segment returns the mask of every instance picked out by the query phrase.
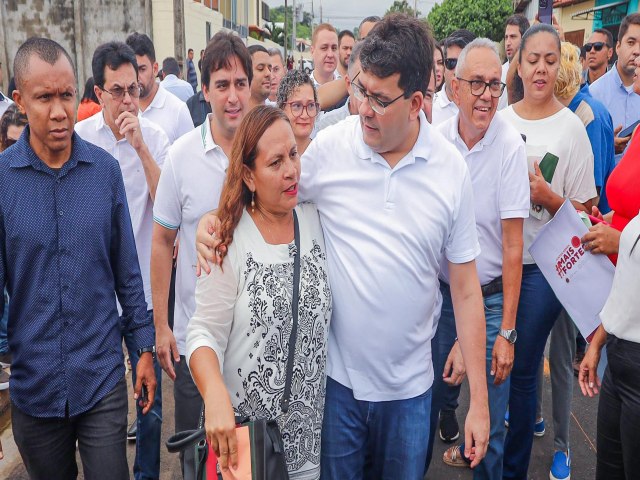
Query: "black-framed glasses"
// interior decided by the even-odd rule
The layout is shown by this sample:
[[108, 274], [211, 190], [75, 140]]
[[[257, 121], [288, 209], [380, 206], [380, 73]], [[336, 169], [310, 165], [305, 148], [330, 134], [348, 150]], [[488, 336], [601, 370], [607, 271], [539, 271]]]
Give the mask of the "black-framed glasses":
[[445, 58], [444, 62], [446, 69], [450, 70], [454, 70], [456, 68], [458, 60], [457, 58]]
[[312, 117], [316, 117], [319, 111], [319, 104], [315, 102], [311, 102], [305, 105], [300, 102], [285, 102], [286, 105], [288, 105], [294, 117], [300, 117], [305, 109], [308, 116], [314, 118]]
[[482, 80], [469, 80], [459, 77], [455, 77], [459, 80], [469, 83], [470, 85], [471, 94], [478, 97], [483, 95], [487, 88], [489, 88], [490, 93], [493, 98], [499, 98], [502, 94], [506, 86], [506, 84], [496, 80], [490, 82], [486, 82]]
[[592, 43], [586, 43], [584, 46], [586, 52], [590, 52], [592, 48], [597, 52], [601, 51], [605, 45], [606, 47], [611, 48], [607, 43], [603, 42], [594, 42]]
[[363, 102], [367, 100], [372, 110], [376, 113], [380, 115], [384, 115], [387, 107], [392, 104], [405, 95], [405, 91], [398, 96], [392, 100], [386, 102], [381, 100], [376, 96], [367, 94], [362, 86], [354, 81], [358, 76], [360, 72], [358, 72], [351, 82], [351, 85], [353, 89], [354, 96], [358, 101]]
[[137, 83], [136, 85], [132, 85], [125, 89], [121, 87], [117, 86], [109, 90], [102, 87], [98, 87], [103, 91], [109, 93], [113, 98], [115, 100], [123, 100], [125, 93], [128, 93], [131, 98], [139, 98], [141, 91], [140, 87]]

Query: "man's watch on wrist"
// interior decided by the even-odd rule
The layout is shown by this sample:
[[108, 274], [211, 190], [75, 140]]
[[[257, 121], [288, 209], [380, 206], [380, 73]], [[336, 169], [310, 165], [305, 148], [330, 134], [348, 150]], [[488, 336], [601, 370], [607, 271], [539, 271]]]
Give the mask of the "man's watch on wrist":
[[156, 352], [155, 345], [151, 346], [145, 347], [143, 347], [137, 350], [138, 357], [141, 357], [143, 353], [151, 352], [153, 358], [155, 359], [156, 357]]
[[515, 343], [517, 339], [517, 331], [514, 329], [500, 329], [499, 331], [499, 335], [507, 340], [507, 341], [512, 344], [516, 344]]

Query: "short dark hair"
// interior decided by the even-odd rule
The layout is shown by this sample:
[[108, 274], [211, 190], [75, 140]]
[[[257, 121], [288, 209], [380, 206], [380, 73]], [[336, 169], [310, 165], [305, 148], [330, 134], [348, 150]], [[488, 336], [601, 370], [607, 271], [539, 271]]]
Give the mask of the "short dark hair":
[[168, 57], [163, 60], [162, 67], [163, 74], [164, 76], [172, 74], [178, 76], [181, 74], [179, 65], [177, 61], [174, 57]]
[[137, 56], [146, 56], [150, 59], [151, 63], [156, 63], [156, 58], [155, 49], [152, 41], [147, 35], [142, 33], [134, 32], [128, 36], [126, 40], [126, 44], [131, 47]]
[[458, 29], [451, 33], [448, 37], [444, 39], [443, 44], [443, 54], [446, 59], [447, 50], [452, 46], [456, 46], [463, 49], [477, 37], [473, 32], [465, 29]]
[[522, 38], [520, 47], [518, 57], [519, 62], [522, 62], [522, 57], [523, 51], [526, 47], [526, 44], [531, 37], [539, 33], [548, 33], [554, 36], [557, 44], [558, 52], [559, 54], [561, 51], [561, 42], [557, 31], [551, 25], [542, 23], [535, 24], [526, 31]]
[[622, 21], [619, 28], [618, 37], [618, 42], [621, 42], [624, 37], [628, 31], [630, 25], [640, 25], [640, 13], [633, 13], [626, 16]]
[[606, 36], [607, 40], [607, 44], [609, 48], [611, 48], [615, 46], [614, 44], [613, 35], [609, 30], [602, 28], [598, 28], [593, 31], [592, 34], [598, 33], [603, 35]]
[[99, 103], [97, 96], [96, 96], [94, 87], [95, 85], [93, 77], [88, 77], [85, 83], [84, 91], [83, 93], [82, 100], [89, 100], [94, 102]]
[[434, 40], [426, 24], [413, 17], [403, 14], [395, 13], [386, 16], [382, 19], [365, 39], [360, 54], [360, 60], [363, 71], [369, 72], [380, 78], [386, 78], [396, 73], [400, 75], [398, 86], [404, 90], [404, 97], [408, 98], [417, 90], [425, 95], [433, 67]]
[[284, 59], [282, 54], [279, 48], [269, 48], [268, 51], [268, 55], [269, 53], [270, 57], [277, 56], [279, 57], [281, 62], [284, 64]]
[[94, 53], [92, 61], [92, 71], [95, 84], [100, 88], [104, 87], [105, 70], [106, 66], [113, 70], [117, 69], [124, 64], [131, 64], [134, 68], [137, 79], [138, 71], [138, 66], [135, 54], [131, 47], [122, 42], [110, 41], [97, 47]]
[[372, 16], [368, 16], [363, 19], [360, 23], [359, 25], [359, 29], [361, 29], [362, 25], [366, 23], [377, 23], [381, 21], [381, 17], [373, 15]]
[[353, 33], [349, 30], [346, 30], [346, 29], [340, 32], [338, 36], [338, 44], [340, 45], [342, 41], [342, 39], [346, 36], [351, 37], [355, 42], [355, 37]]
[[231, 67], [231, 60], [234, 56], [238, 57], [250, 84], [253, 76], [251, 55], [238, 35], [230, 32], [222, 31], [218, 31], [212, 38], [207, 45], [204, 55], [202, 65], [202, 84], [209, 87], [210, 77], [211, 73], [218, 70]]
[[188, 51], [188, 53], [190, 53], [194, 51], [192, 48], [189, 48]]
[[34, 54], [47, 63], [53, 66], [63, 55], [69, 62], [75, 75], [75, 68], [72, 59], [65, 49], [58, 43], [50, 39], [39, 37], [32, 37], [25, 41], [19, 48], [14, 59], [13, 70], [16, 86], [20, 89], [22, 79], [27, 75], [29, 66], [30, 57]]
[[251, 56], [258, 52], [261, 52], [269, 54], [268, 50], [263, 46], [261, 45], [252, 45], [248, 47], [247, 46], [248, 51]]
[[519, 32], [522, 37], [526, 31], [526, 30], [530, 28], [530, 23], [528, 19], [524, 15], [520, 14], [514, 14], [507, 18], [505, 22], [505, 30], [507, 25], [511, 25], [518, 26]]

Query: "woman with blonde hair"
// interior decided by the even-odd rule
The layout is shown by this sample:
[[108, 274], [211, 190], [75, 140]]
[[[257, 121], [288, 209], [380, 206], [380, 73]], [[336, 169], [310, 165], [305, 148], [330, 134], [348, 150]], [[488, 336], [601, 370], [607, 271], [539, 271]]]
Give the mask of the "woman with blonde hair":
[[[311, 204], [297, 205], [300, 162], [295, 140], [289, 121], [283, 112], [275, 107], [260, 106], [253, 109], [243, 120], [235, 136], [227, 176], [220, 199], [218, 214], [221, 228], [216, 232], [225, 248], [221, 267], [214, 266], [210, 274], [199, 278], [196, 288], [196, 309], [187, 329], [187, 362], [205, 405], [205, 426], [207, 439], [218, 457], [221, 468], [224, 472], [238, 463], [238, 451], [234, 417], [276, 420], [282, 434], [289, 478], [317, 479], [320, 475], [320, 438], [323, 415], [326, 376], [325, 367], [331, 300], [323, 236], [316, 208]], [[295, 281], [297, 263], [300, 282]], [[289, 356], [290, 344], [294, 349], [294, 356]]]

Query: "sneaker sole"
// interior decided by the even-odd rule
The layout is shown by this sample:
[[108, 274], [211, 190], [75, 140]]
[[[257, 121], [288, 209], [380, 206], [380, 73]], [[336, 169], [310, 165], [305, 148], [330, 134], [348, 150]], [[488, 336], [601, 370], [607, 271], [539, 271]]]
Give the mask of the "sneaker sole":
[[455, 436], [450, 438], [451, 439], [446, 439], [441, 435], [443, 434], [439, 433], [439, 437], [443, 442], [448, 443], [452, 443], [456, 441], [460, 436], [459, 431]]
[[570, 476], [560, 478], [556, 477], [550, 472], [549, 475], [549, 479], [552, 480], [570, 480], [571, 476], [569, 475]]
[[0, 383], [0, 391], [8, 390], [9, 388], [9, 384], [8, 382], [6, 383]]
[[[543, 437], [545, 435], [546, 431], [546, 429], [539, 432], [534, 431], [534, 436], [537, 437]], [[558, 479], [561, 480], [566, 480], [564, 479]], [[558, 480], [557, 478], [556, 480]]]
[[134, 442], [136, 441], [136, 436], [128, 436], [127, 434], [127, 441]]

